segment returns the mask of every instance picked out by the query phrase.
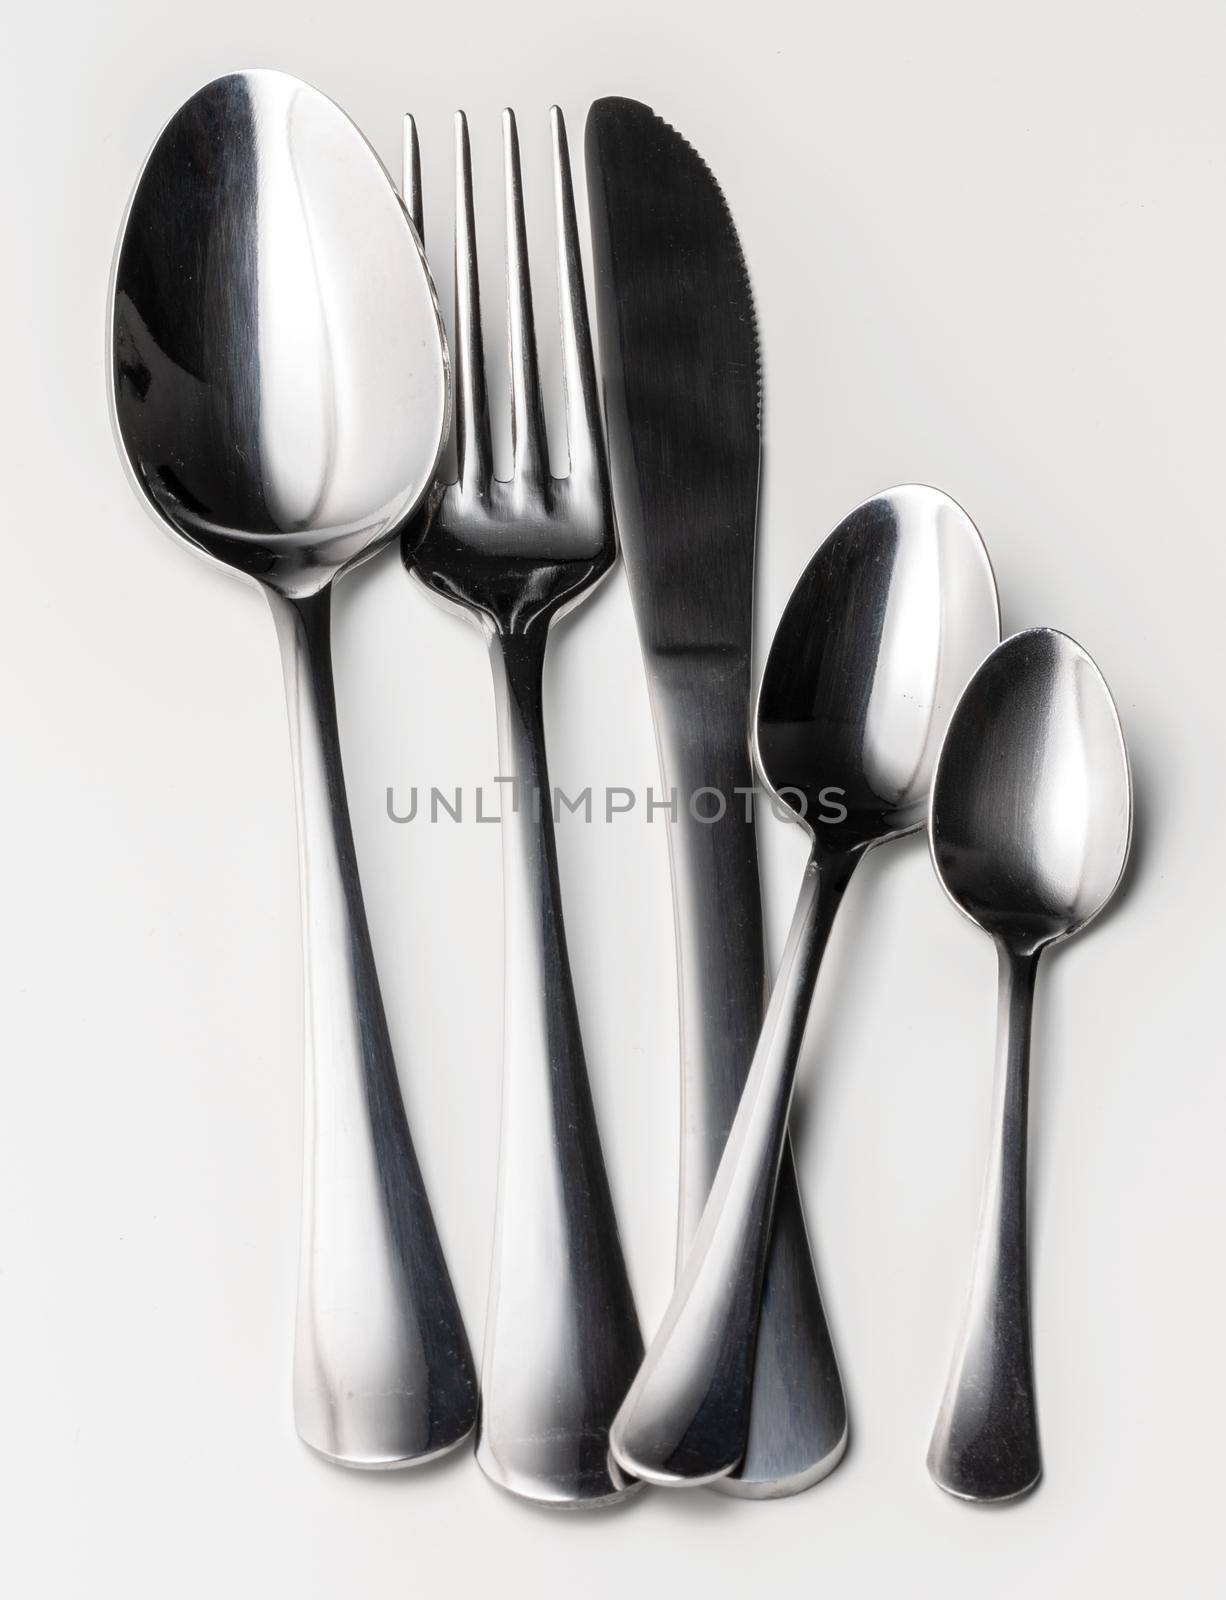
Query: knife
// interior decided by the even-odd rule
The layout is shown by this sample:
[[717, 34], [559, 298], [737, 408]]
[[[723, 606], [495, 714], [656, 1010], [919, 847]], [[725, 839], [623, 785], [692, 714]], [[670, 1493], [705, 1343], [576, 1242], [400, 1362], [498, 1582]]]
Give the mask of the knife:
[[[680, 990], [682, 1119], [678, 1270], [697, 1225], [737, 1108], [763, 1018], [766, 989], [760, 882], [751, 806], [750, 683], [754, 569], [760, 456], [760, 380], [756, 322], [745, 262], [727, 205], [708, 167], [679, 134], [641, 102], [607, 97], [593, 104], [586, 125], [586, 163], [600, 353], [616, 518], [649, 684], [664, 790], [671, 804], [669, 834]], [[783, 1159], [760, 1311], [749, 1436], [742, 1466], [715, 1486], [751, 1499], [790, 1495], [818, 1481], [839, 1463], [847, 1442], [846, 1404], [812, 1261], [790, 1148]]]

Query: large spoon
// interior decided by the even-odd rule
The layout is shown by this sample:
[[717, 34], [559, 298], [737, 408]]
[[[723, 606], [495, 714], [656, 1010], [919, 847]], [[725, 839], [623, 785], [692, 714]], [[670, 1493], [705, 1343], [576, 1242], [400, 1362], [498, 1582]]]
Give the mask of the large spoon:
[[756, 756], [775, 798], [811, 837], [811, 852], [786, 946], [748, 1078], [708, 1201], [670, 1305], [611, 1432], [613, 1452], [627, 1472], [660, 1485], [698, 1485], [733, 1470], [745, 1452], [761, 1287], [775, 1191], [800, 1046], [823, 950], [852, 872], [870, 847], [922, 826], [937, 748], [955, 697], [999, 637], [999, 610], [991, 568], [977, 529], [959, 506], [935, 489], [910, 485], [882, 494], [854, 510], [814, 555], [789, 600], [768, 657], [756, 713]]
[[1119, 720], [1107, 686], [1091, 658], [1071, 638], [1051, 629], [1033, 629], [1008, 639], [980, 666], [954, 711], [937, 765], [930, 818], [930, 844], [936, 871], [953, 904], [994, 938], [1000, 972], [995, 1128], [983, 1195], [979, 1237], [966, 1316], [928, 1454], [928, 1469], [939, 1486], [964, 1499], [990, 1501], [1014, 1498], [1034, 1487], [1041, 1474], [1031, 1348], [1027, 1250], [1026, 1187], [1029, 1041], [1036, 970], [1043, 949], [1074, 934], [1103, 908], [1121, 880], [1129, 848], [1132, 808], [1129, 767]]
[[423, 1460], [456, 1445], [475, 1424], [476, 1388], [471, 1356], [409, 1134], [369, 939], [342, 774], [330, 653], [330, 593], [336, 575], [392, 537], [432, 485], [448, 424], [450, 384], [439, 310], [419, 243], [385, 170], [351, 121], [327, 98], [280, 72], [250, 71], [219, 78], [191, 98], [167, 124], [144, 166], [124, 223], [113, 277], [110, 382], [117, 436], [137, 487], [161, 521], [198, 551], [262, 585], [274, 616], [283, 657], [297, 801], [307, 1000], [306, 1153], [294, 1386], [296, 1424], [303, 1440], [324, 1455], [353, 1466], [381, 1467]]

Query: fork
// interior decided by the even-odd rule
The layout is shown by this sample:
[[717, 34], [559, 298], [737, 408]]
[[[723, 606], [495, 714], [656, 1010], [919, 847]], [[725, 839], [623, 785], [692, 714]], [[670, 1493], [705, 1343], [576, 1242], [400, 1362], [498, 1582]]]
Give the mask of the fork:
[[[560, 1506], [595, 1505], [618, 1499], [634, 1486], [610, 1460], [608, 1429], [641, 1361], [643, 1349], [598, 1135], [566, 948], [542, 710], [543, 665], [551, 622], [590, 591], [616, 560], [615, 533], [563, 117], [554, 106], [551, 120], [558, 284], [570, 472], [560, 480], [550, 474], [537, 359], [517, 131], [512, 111], [502, 114], [513, 473], [504, 482], [493, 471], [483, 354], [469, 136], [465, 115], [456, 113], [455, 282], [456, 480], [437, 491], [425, 531], [405, 532], [404, 562], [431, 592], [475, 618], [487, 642], [494, 682], [503, 800], [505, 975], [502, 1112], [495, 1231], [484, 1350], [477, 1460], [489, 1479], [525, 1499]], [[413, 119], [405, 118], [405, 190], [410, 213], [422, 229], [419, 147]]]

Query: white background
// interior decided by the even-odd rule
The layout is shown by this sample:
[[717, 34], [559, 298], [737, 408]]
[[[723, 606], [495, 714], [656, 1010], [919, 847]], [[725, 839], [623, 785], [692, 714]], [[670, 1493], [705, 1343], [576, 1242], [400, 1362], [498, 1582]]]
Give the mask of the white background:
[[[0, 1144], [0, 1584], [16, 1596], [760, 1595], [784, 1588], [859, 1595], [1220, 1594], [1222, 1387], [1222, 685], [1223, 68], [1226, 14], [1215, 1], [991, 4], [544, 4], [115, 0], [106, 3], [15, 6], [3, 24], [5, 592], [0, 648], [4, 756]], [[615, 1513], [563, 1518], [517, 1504], [485, 1483], [467, 1453], [413, 1474], [353, 1476], [317, 1461], [293, 1437], [289, 1393], [301, 1120], [299, 935], [290, 785], [273, 631], [259, 597], [158, 536], [115, 459], [105, 404], [103, 326], [109, 258], [132, 178], [165, 117], [208, 77], [252, 64], [286, 68], [336, 97], [394, 164], [402, 109], [417, 111], [426, 151], [429, 245], [446, 241], [451, 111], [471, 112], [489, 262], [498, 246], [497, 111], [519, 110], [535, 235], [547, 239], [547, 105], [562, 102], [577, 151], [590, 99], [617, 92], [648, 100], [695, 143], [725, 186], [752, 267], [766, 362], [766, 469], [758, 602], [761, 647], [815, 541], [874, 489], [915, 477], [954, 493], [981, 525], [998, 573], [1007, 630], [1050, 622], [1085, 643], [1114, 687], [1134, 758], [1139, 818], [1131, 881], [1116, 910], [1044, 970], [1036, 1035], [1032, 1162], [1035, 1335], [1047, 1477], [1034, 1498], [1005, 1510], [975, 1510], [942, 1497], [922, 1465], [968, 1272], [988, 1117], [995, 999], [991, 945], [944, 902], [918, 839], [883, 850], [855, 883], [823, 978], [797, 1110], [802, 1181], [853, 1414], [851, 1453], [828, 1483], [786, 1504], [647, 1493]], [[501, 938], [497, 829], [387, 821], [386, 786], [488, 784], [496, 770], [491, 688], [476, 633], [433, 606], [386, 555], [338, 594], [337, 670], [349, 783], [375, 941], [415, 1134], [474, 1344], [481, 1337], [497, 1139]], [[564, 821], [560, 848], [570, 939], [594, 1085], [633, 1281], [648, 1330], [664, 1307], [671, 1273], [677, 1105], [673, 956], [664, 830], [638, 816], [607, 827]], [[644, 681], [621, 573], [554, 640], [547, 683], [552, 765], [560, 785], [649, 784], [656, 776]], [[768, 820], [763, 845], [772, 948], [777, 952], [801, 858], [801, 838]], [[547, 307], [553, 270], [542, 248], [536, 290]], [[485, 275], [494, 329], [501, 286], [495, 262]]]

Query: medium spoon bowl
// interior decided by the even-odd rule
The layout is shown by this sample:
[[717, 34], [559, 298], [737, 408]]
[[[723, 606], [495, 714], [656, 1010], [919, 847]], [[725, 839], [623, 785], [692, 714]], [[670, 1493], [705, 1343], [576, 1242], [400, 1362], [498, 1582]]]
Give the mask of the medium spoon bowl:
[[779, 801], [828, 852], [854, 851], [923, 826], [936, 757], [952, 706], [971, 673], [1000, 639], [999, 609], [993, 574], [984, 544], [967, 514], [949, 496], [925, 485], [901, 485], [854, 509], [815, 553], [788, 600], [766, 662], [755, 718], [756, 754], [760, 770]]

